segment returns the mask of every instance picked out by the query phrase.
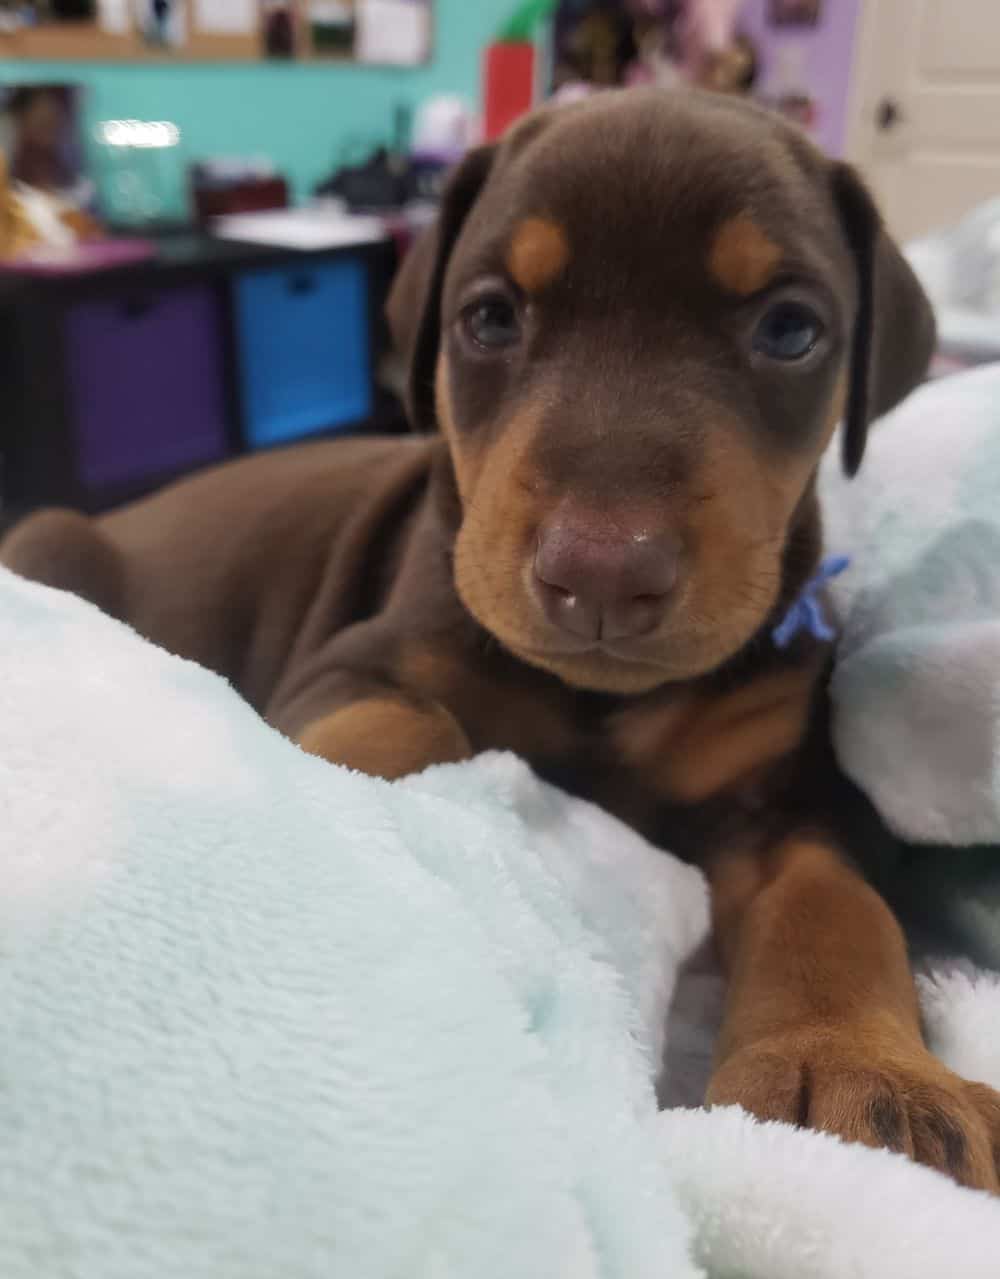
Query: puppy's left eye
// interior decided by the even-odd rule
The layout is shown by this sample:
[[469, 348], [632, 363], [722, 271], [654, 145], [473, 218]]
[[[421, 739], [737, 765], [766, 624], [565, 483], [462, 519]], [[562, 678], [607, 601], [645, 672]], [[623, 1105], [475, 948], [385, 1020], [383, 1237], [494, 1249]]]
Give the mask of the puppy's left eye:
[[502, 350], [515, 344], [520, 338], [521, 328], [517, 310], [513, 302], [501, 293], [483, 296], [466, 308], [462, 317], [465, 330], [476, 346], [487, 351]]
[[813, 309], [804, 303], [786, 300], [778, 303], [770, 308], [758, 323], [752, 338], [753, 349], [768, 358], [786, 362], [801, 360], [814, 349], [823, 334], [823, 322]]

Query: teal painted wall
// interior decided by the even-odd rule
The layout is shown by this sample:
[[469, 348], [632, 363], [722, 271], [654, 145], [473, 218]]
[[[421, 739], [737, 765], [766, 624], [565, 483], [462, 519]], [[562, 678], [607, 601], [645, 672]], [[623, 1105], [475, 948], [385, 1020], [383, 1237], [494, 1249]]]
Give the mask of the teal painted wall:
[[[184, 160], [211, 155], [268, 155], [291, 180], [300, 197], [335, 165], [348, 148], [371, 146], [390, 137], [393, 105], [403, 102], [415, 105], [432, 93], [457, 92], [478, 106], [481, 50], [516, 6], [518, 0], [436, 0], [433, 61], [418, 69], [372, 68], [351, 65], [193, 64], [159, 65], [0, 61], [0, 80], [64, 80], [82, 84], [88, 92], [88, 125], [107, 118], [170, 119], [182, 129]], [[182, 203], [181, 174], [170, 172], [175, 208]]]

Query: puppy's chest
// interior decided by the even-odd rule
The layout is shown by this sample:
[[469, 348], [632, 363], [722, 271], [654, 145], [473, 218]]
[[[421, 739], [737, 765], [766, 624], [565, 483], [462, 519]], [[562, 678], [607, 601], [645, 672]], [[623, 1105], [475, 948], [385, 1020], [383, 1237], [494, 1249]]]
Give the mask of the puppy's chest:
[[716, 689], [669, 692], [604, 711], [600, 705], [571, 705], [567, 750], [552, 752], [528, 730], [510, 747], [529, 759], [539, 773], [560, 787], [595, 801], [655, 841], [666, 844], [683, 855], [694, 854], [708, 827], [727, 814], [749, 814], [766, 807], [787, 781], [790, 763], [810, 734], [819, 667], [811, 665], [775, 671], [723, 692]]
[[396, 669], [403, 686], [444, 703], [461, 723], [475, 750], [510, 750], [528, 761], [538, 773], [569, 792], [591, 799], [653, 839], [682, 852], [686, 833], [697, 844], [707, 820], [722, 812], [750, 812], [767, 804], [809, 732], [825, 660], [822, 651], [803, 660], [743, 676], [722, 686], [706, 683], [663, 690], [630, 701], [581, 692], [501, 656], [485, 662], [445, 645], [410, 649]]

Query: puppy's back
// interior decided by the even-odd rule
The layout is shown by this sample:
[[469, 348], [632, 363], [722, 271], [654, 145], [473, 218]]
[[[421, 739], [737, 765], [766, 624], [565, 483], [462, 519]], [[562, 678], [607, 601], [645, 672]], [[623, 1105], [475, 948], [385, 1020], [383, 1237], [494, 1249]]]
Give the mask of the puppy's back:
[[[156, 494], [91, 521], [73, 512], [43, 511], [29, 517], [0, 544], [0, 562], [26, 576], [81, 595], [125, 621], [153, 642], [226, 675], [254, 705], [263, 706], [322, 583], [333, 576], [345, 602], [366, 568], [365, 555], [377, 533], [423, 482], [430, 463], [430, 444], [421, 438], [374, 437], [325, 442], [257, 455], [218, 466], [173, 484]], [[350, 617], [330, 616], [330, 629], [350, 623]]]

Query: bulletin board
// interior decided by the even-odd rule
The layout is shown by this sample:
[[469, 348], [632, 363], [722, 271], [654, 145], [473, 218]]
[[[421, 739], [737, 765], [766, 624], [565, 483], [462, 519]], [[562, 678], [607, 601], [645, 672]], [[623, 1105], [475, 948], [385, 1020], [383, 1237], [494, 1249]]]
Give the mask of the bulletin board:
[[0, 59], [17, 59], [180, 62], [187, 61], [350, 62], [371, 65], [417, 66], [430, 59], [433, 33], [433, 0], [0, 0]]

